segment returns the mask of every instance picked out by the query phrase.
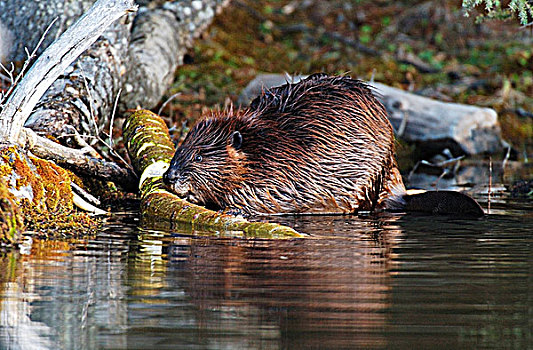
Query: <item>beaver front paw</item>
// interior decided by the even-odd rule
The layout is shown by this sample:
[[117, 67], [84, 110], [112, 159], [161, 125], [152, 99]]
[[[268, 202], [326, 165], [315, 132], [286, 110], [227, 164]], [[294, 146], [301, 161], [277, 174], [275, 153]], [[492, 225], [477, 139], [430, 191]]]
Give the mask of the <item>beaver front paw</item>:
[[249, 214], [248, 214], [240, 208], [226, 208], [224, 209], [219, 211], [219, 213], [233, 216], [246, 218], [249, 217]]

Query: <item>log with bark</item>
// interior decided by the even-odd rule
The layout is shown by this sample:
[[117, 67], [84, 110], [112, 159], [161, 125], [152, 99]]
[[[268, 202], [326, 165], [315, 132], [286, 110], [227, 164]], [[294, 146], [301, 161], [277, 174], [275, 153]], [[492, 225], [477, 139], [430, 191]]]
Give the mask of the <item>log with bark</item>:
[[[370, 83], [377, 97], [386, 107], [397, 137], [416, 144], [427, 153], [436, 154], [447, 148], [451, 151], [454, 156], [490, 153], [494, 153], [502, 149], [502, 143], [497, 115], [493, 109], [455, 103], [447, 103], [424, 97], [382, 84], [374, 82]], [[278, 74], [263, 74], [257, 76], [243, 91], [239, 100], [242, 105], [246, 105], [263, 90], [289, 82], [293, 83], [298, 81], [304, 76], [294, 76]]]
[[[98, 38], [109, 25], [127, 12], [136, 8], [132, 0], [100, 0], [72, 26], [43, 52], [23, 78], [11, 87], [2, 101], [0, 116], [0, 156], [1, 177], [4, 201], [12, 207], [22, 207], [23, 211], [14, 211], [4, 207], [0, 216], [2, 229], [8, 228], [9, 232], [3, 230], [0, 235], [0, 243], [16, 243], [24, 222], [22, 217], [46, 213], [55, 219], [62, 214], [64, 220], [70, 213], [75, 200], [70, 185], [73, 178], [70, 173], [51, 162], [35, 157], [19, 147], [30, 145], [31, 150], [40, 149], [33, 146], [41, 140], [29, 129], [22, 128], [24, 123], [39, 100], [48, 88], [67, 67]], [[18, 224], [16, 226], [8, 224], [9, 222]]]
[[[8, 153], [0, 161], [2, 181], [7, 181], [0, 190], [7, 189], [14, 202], [2, 202], [2, 208], [25, 203], [26, 199], [17, 196], [27, 184], [17, 180], [13, 186], [9, 179], [21, 179], [20, 169], [37, 169], [31, 161], [26, 162], [26, 168], [11, 159], [28, 159], [26, 152], [48, 159], [79, 174], [113, 181], [130, 188], [136, 181], [135, 174], [122, 159], [109, 152], [113, 145], [111, 132], [115, 113], [119, 114], [127, 108], [139, 105], [151, 107], [158, 101], [171, 82], [171, 78], [185, 51], [212, 20], [214, 15], [229, 1], [225, 0], [181, 1], [144, 1], [137, 15], [130, 11], [136, 9], [132, 0], [69, 1], [55, 0], [40, 2], [12, 1], [0, 0], [0, 55], [5, 73], [15, 84], [0, 96], [0, 142], [4, 144], [2, 150]], [[10, 233], [14, 230], [20, 233], [22, 226], [13, 227], [12, 223], [22, 222], [19, 216], [12, 220], [13, 214], [6, 209], [0, 216], [0, 228], [7, 227], [8, 237], [15, 237]], [[61, 207], [68, 210], [73, 202], [84, 203], [70, 191]], [[67, 185], [80, 179], [70, 172], [61, 174], [62, 183]], [[45, 188], [52, 179], [41, 177], [33, 170], [33, 175]], [[23, 77], [19, 82], [14, 67], [22, 67]], [[26, 72], [22, 60], [32, 63], [32, 68]], [[27, 193], [34, 194], [37, 188], [30, 187]], [[30, 199], [28, 207], [37, 206]], [[129, 15], [114, 21], [128, 11]], [[24, 151], [11, 145], [22, 145]], [[12, 66], [5, 61], [18, 61]], [[30, 54], [25, 47], [35, 50]], [[17, 239], [5, 239], [8, 243]], [[70, 26], [75, 20], [78, 25]]]
[[[186, 0], [165, 2], [146, 1], [136, 15], [131, 14], [116, 22], [99, 37], [97, 41], [57, 78], [25, 121], [25, 125], [40, 135], [52, 136], [66, 146], [80, 150], [55, 158], [52, 152], [40, 156], [53, 159], [62, 165], [82, 174], [113, 181], [128, 188], [129, 184], [134, 183], [134, 175], [124, 161], [109, 151], [113, 146], [111, 133], [114, 114], [119, 115], [128, 108], [142, 107], [151, 108], [158, 102], [170, 85], [175, 70], [194, 39], [200, 35], [211, 22], [217, 12], [227, 4], [229, 0]], [[66, 27], [81, 15], [94, 1], [72, 1], [65, 4], [63, 0], [54, 0], [43, 2], [8, 1], [0, 0], [0, 37], [13, 39], [8, 45], [16, 50], [7, 55], [7, 60], [23, 60], [26, 55], [19, 52], [27, 45], [35, 46], [49, 24], [58, 18], [45, 37], [42, 47], [53, 37], [60, 35]], [[31, 32], [25, 31], [23, 23], [31, 23]], [[36, 56], [43, 52], [36, 50]], [[114, 109], [118, 100], [118, 110]]]

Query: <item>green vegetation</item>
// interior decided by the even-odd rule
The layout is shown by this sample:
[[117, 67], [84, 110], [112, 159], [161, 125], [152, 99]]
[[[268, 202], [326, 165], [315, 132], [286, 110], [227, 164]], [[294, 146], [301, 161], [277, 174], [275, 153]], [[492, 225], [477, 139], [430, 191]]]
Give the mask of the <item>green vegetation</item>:
[[[471, 11], [477, 7], [484, 6], [485, 12], [484, 14], [480, 14], [475, 18], [478, 23], [484, 20], [489, 19], [505, 20], [517, 16], [521, 25], [525, 26], [529, 24], [533, 23], [533, 3], [529, 0], [510, 0], [506, 6], [502, 7], [502, 0], [463, 0], [462, 6], [468, 11]], [[466, 12], [467, 16], [470, 12]]]

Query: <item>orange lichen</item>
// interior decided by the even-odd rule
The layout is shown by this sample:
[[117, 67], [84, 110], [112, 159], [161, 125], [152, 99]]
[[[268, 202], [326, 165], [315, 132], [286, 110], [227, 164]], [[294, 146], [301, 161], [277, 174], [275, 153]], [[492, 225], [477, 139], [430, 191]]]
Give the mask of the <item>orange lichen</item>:
[[13, 200], [10, 193], [4, 184], [0, 181], [0, 244], [12, 244], [18, 241], [21, 237], [21, 233], [23, 229], [23, 216], [19, 208]]
[[34, 157], [30, 157], [26, 156], [25, 152], [16, 147], [6, 147], [0, 150], [0, 162], [2, 171], [0, 175], [8, 189], [13, 195], [13, 199], [20, 205], [24, 207], [30, 207], [34, 210], [40, 211], [53, 212], [59, 210], [72, 210], [72, 193], [70, 189], [71, 180], [68, 172], [52, 162]]
[[15, 146], [4, 146], [0, 151], [0, 194], [3, 202], [0, 208], [0, 241], [10, 244], [16, 243], [21, 237], [20, 233], [25, 229], [35, 231], [48, 237], [51, 232], [71, 236], [73, 231], [84, 232], [91, 231], [98, 225], [98, 221], [84, 213], [77, 213], [73, 208], [73, 197], [71, 185], [73, 174], [52, 162], [27, 155], [23, 150]]
[[44, 200], [46, 211], [50, 212], [61, 211], [71, 211], [73, 208], [71, 184], [71, 178], [69, 172], [58, 166], [54, 163], [49, 161], [33, 157], [30, 157], [32, 163], [36, 166], [38, 175], [45, 180], [41, 182], [44, 189], [45, 196]]

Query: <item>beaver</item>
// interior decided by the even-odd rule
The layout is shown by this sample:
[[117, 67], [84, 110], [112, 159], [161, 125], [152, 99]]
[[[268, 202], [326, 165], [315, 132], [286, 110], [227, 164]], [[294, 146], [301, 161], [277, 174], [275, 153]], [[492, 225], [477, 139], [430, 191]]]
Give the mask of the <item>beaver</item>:
[[317, 73], [295, 84], [287, 84], [267, 90], [253, 100], [247, 109], [212, 111], [192, 128], [175, 154], [163, 178], [164, 183], [180, 196], [192, 202], [213, 209], [226, 210], [247, 215], [280, 214], [332, 214], [404, 208], [406, 202], [404, 198], [406, 191], [394, 157], [394, 134], [385, 109], [365, 83], [347, 76], [333, 76]]

